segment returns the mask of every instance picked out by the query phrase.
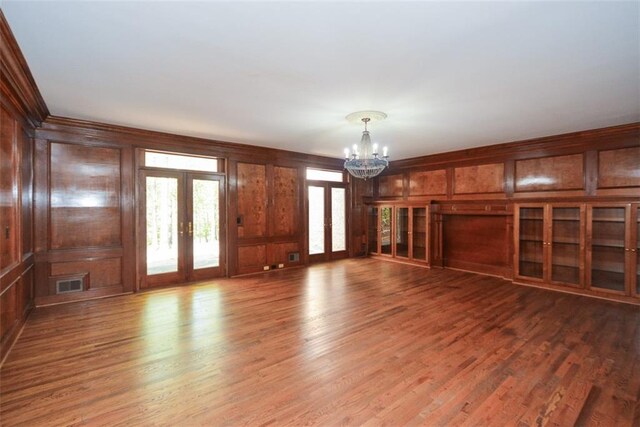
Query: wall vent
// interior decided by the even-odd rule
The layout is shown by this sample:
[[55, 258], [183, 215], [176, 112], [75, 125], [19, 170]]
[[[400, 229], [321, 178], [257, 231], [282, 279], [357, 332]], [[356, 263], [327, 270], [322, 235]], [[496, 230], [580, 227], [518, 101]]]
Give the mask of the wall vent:
[[300, 256], [299, 252], [293, 252], [288, 254], [288, 261], [291, 262], [297, 262], [300, 260]]
[[79, 292], [83, 290], [83, 280], [79, 278], [72, 279], [65, 279], [56, 281], [56, 294], [61, 294], [75, 292]]

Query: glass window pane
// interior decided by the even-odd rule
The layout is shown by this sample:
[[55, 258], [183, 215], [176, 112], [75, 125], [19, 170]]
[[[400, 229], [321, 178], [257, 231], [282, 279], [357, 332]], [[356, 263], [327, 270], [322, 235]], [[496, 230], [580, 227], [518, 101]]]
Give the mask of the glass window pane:
[[401, 207], [396, 209], [396, 256], [401, 257], [408, 257], [409, 255], [408, 228], [409, 230], [409, 209], [405, 207]]
[[392, 208], [388, 207], [385, 207], [380, 209], [381, 221], [381, 254], [392, 254], [391, 240], [391, 236]]
[[331, 188], [332, 231], [332, 250], [333, 252], [346, 250], [346, 219], [345, 188]]
[[427, 233], [426, 235], [427, 227], [427, 223], [426, 208], [413, 208], [413, 230], [412, 236], [413, 258], [418, 260], [425, 261], [427, 253]]
[[324, 187], [308, 186], [309, 210], [309, 255], [325, 253], [325, 230], [324, 207]]
[[306, 179], [309, 180], [330, 181], [333, 182], [343, 182], [343, 173], [340, 171], [334, 171], [317, 169], [311, 168], [307, 168], [306, 173]]
[[220, 244], [219, 239], [219, 215], [220, 211], [219, 200], [219, 181], [193, 179], [193, 269], [219, 267]]
[[218, 159], [214, 158], [164, 153], [160, 152], [146, 151], [145, 154], [145, 166], [152, 167], [156, 167], [173, 169], [190, 170], [212, 172], [217, 172], [218, 168]]
[[368, 253], [377, 253], [378, 251], [377, 243], [378, 225], [378, 208], [370, 206], [368, 209]]
[[519, 274], [523, 276], [539, 278], [543, 278], [543, 213], [543, 208], [520, 208], [519, 230]]
[[155, 177], [146, 177], [146, 209], [147, 231], [147, 275], [151, 275], [178, 271], [178, 213], [177, 198], [178, 182], [177, 178]]

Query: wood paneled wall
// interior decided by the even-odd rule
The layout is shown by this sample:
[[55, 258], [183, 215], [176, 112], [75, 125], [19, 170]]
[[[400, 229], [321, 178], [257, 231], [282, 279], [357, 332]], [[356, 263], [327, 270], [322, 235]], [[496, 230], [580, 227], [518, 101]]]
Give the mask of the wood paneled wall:
[[33, 250], [33, 164], [32, 159], [34, 130], [49, 113], [35, 84], [24, 59], [0, 9], [0, 361], [4, 359], [10, 347], [19, 333], [29, 312], [33, 306], [34, 263]]
[[[36, 305], [133, 292], [138, 289], [142, 272], [137, 271], [136, 238], [139, 234], [136, 228], [138, 175], [135, 151], [141, 148], [214, 156], [225, 160], [227, 237], [226, 255], [226, 276], [262, 271], [264, 267], [283, 264], [287, 267], [305, 263], [306, 226], [304, 204], [305, 171], [307, 166], [341, 170], [342, 160], [264, 148], [174, 135], [50, 116], [36, 131], [35, 219], [36, 235]], [[63, 295], [55, 295], [55, 280], [72, 277], [84, 278], [85, 291]], [[300, 252], [300, 261], [288, 262], [288, 255], [293, 252]], [[357, 245], [363, 240], [359, 234]]]
[[640, 201], [640, 123], [632, 124], [478, 148], [393, 162], [383, 176], [376, 179], [373, 202], [384, 203], [394, 202], [415, 204], [434, 203], [438, 223], [442, 222], [442, 248], [444, 258], [435, 264], [512, 277], [513, 235], [513, 202], [566, 201]]

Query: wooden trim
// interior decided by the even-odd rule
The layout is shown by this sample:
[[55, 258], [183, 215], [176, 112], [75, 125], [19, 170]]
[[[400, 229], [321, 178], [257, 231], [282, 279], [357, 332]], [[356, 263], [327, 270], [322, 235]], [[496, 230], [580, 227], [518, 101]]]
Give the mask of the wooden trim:
[[44, 139], [62, 139], [66, 142], [105, 144], [113, 144], [114, 139], [119, 146], [127, 145], [144, 148], [218, 157], [233, 157], [235, 161], [252, 163], [261, 162], [275, 164], [279, 166], [298, 167], [301, 161], [307, 166], [314, 166], [335, 170], [342, 170], [344, 164], [342, 159], [250, 145], [168, 133], [76, 119], [54, 116], [49, 116], [37, 131], [38, 137]]
[[426, 168], [430, 169], [455, 166], [457, 167], [485, 163], [494, 163], [511, 159], [515, 160], [569, 154], [574, 154], [589, 150], [591, 147], [602, 146], [604, 142], [613, 148], [636, 146], [640, 137], [640, 121], [616, 126], [586, 130], [544, 137], [498, 144], [400, 160], [390, 162], [390, 170], [395, 171], [406, 168]]
[[4, 97], [9, 97], [13, 105], [18, 109], [21, 116], [25, 117], [34, 128], [40, 125], [49, 115], [49, 111], [30, 71], [27, 63], [15, 38], [1, 9], [0, 12], [0, 55], [1, 91]]

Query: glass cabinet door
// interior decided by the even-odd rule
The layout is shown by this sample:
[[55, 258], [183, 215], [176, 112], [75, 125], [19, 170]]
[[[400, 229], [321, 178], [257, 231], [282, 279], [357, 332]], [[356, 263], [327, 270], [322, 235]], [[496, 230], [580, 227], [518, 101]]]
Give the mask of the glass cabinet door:
[[591, 207], [591, 233], [590, 286], [593, 288], [625, 292], [625, 207]]
[[582, 285], [582, 273], [580, 264], [581, 258], [581, 234], [582, 228], [580, 207], [551, 207], [551, 281], [577, 285]]
[[392, 207], [382, 207], [380, 210], [380, 223], [381, 231], [380, 235], [381, 243], [381, 253], [391, 255], [392, 253], [392, 232], [391, 228], [392, 222]]
[[543, 279], [543, 266], [544, 252], [543, 248], [544, 236], [544, 209], [541, 205], [540, 207], [519, 207], [519, 230], [518, 241], [519, 245], [518, 262], [518, 271], [520, 276], [533, 277], [531, 278]]
[[373, 206], [369, 206], [367, 212], [367, 227], [368, 225], [367, 234], [368, 238], [367, 241], [368, 249], [367, 247], [368, 253], [378, 254], [378, 207]]
[[427, 217], [426, 208], [422, 207], [423, 208], [412, 208], [412, 230], [411, 241], [413, 252], [413, 259], [421, 261], [427, 261], [427, 223], [428, 219]]
[[396, 216], [395, 229], [396, 227], [395, 237], [396, 257], [409, 257], [409, 208], [405, 207], [400, 207], [396, 209]]

